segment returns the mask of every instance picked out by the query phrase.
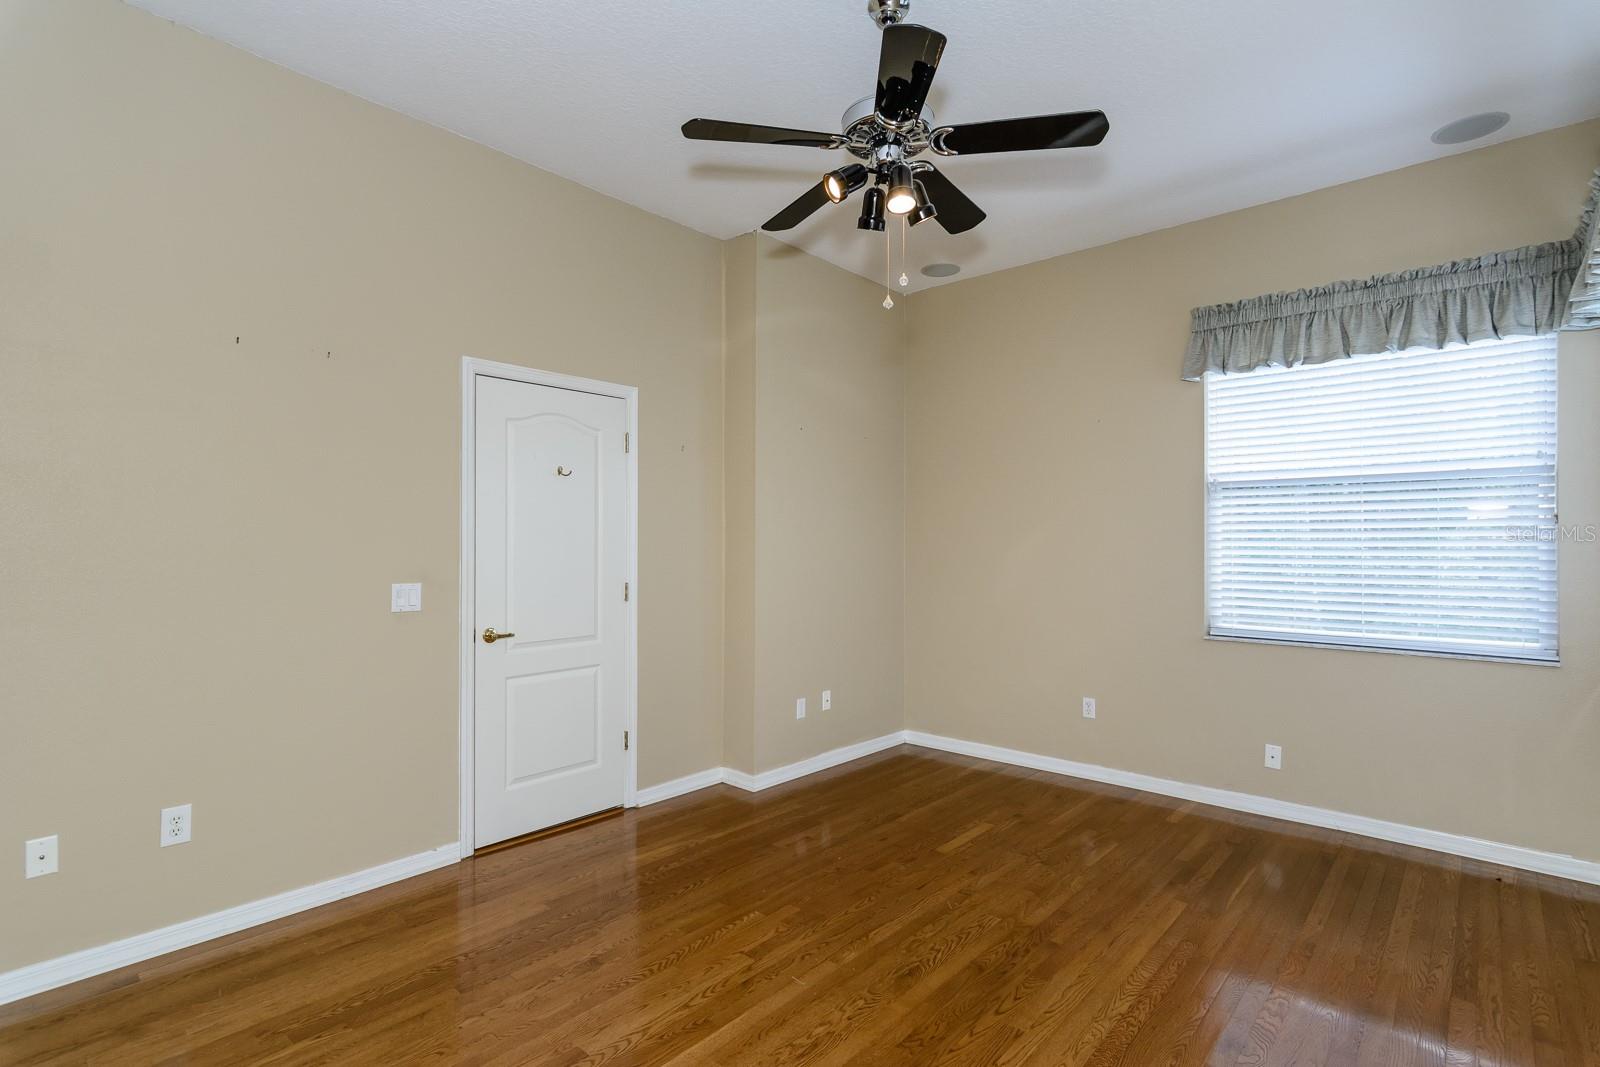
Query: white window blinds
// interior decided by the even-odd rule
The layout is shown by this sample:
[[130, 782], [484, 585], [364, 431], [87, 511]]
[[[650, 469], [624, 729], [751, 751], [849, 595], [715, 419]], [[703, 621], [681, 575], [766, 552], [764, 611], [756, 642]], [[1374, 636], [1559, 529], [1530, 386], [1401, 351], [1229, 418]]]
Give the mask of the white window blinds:
[[1433, 353], [1358, 357], [1316, 366], [1268, 369], [1206, 380], [1207, 470], [1207, 581], [1209, 632], [1217, 636], [1550, 661], [1557, 658], [1556, 345], [1554, 337], [1480, 343]]

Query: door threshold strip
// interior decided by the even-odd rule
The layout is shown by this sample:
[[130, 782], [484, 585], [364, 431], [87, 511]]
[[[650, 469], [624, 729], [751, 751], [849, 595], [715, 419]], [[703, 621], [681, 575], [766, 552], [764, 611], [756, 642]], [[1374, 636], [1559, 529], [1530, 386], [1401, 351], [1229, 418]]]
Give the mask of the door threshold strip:
[[554, 836], [607, 820], [622, 815], [625, 810], [624, 806], [617, 806], [501, 841], [475, 849], [471, 856], [475, 858], [534, 841]]

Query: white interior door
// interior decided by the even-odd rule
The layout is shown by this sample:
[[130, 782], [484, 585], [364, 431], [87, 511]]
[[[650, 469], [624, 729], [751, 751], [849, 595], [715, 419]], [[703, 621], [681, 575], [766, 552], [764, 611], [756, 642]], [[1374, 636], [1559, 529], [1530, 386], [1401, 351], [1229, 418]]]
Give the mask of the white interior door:
[[625, 399], [479, 375], [476, 379], [475, 454], [475, 749], [474, 846], [479, 847], [623, 804], [626, 786], [625, 739], [629, 687], [625, 587], [631, 519], [624, 437], [628, 415]]

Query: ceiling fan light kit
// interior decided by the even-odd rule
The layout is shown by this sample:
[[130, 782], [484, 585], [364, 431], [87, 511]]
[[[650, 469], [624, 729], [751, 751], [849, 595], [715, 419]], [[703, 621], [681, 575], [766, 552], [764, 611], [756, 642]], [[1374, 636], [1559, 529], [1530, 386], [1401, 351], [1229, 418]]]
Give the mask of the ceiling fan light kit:
[[884, 194], [881, 188], [874, 186], [864, 194], [863, 206], [857, 225], [859, 229], [880, 232], [885, 231]]
[[926, 192], [926, 188], [922, 182], [914, 180], [915, 196], [918, 205], [908, 218], [909, 225], [913, 227], [926, 220], [938, 216], [937, 208]]
[[869, 175], [867, 168], [860, 164], [851, 164], [824, 175], [824, 190], [830, 201], [840, 203], [855, 191], [865, 185]]
[[982, 222], [987, 215], [929, 161], [915, 158], [928, 152], [939, 157], [1094, 146], [1104, 140], [1110, 126], [1103, 111], [1081, 111], [940, 127], [926, 101], [946, 43], [943, 33], [905, 21], [911, 0], [868, 0], [868, 14], [882, 30], [877, 92], [854, 103], [844, 113], [839, 134], [700, 118], [683, 123], [682, 133], [690, 139], [845, 150], [861, 161], [825, 173], [819, 182], [761, 226], [771, 233], [797, 226], [826, 204], [842, 202], [870, 181], [858, 222], [859, 229], [882, 232], [885, 211], [915, 225], [932, 217], [950, 234], [964, 233]]
[[887, 181], [886, 207], [889, 212], [896, 215], [908, 215], [918, 206], [916, 194], [913, 187], [910, 167], [903, 163], [894, 163], [888, 168]]

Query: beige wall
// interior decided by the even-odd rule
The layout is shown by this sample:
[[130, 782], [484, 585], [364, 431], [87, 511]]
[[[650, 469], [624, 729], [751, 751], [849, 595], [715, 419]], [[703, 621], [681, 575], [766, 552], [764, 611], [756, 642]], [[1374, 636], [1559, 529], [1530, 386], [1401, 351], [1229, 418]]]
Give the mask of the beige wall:
[[[9, 860], [0, 879], [0, 971], [412, 854], [457, 839], [457, 603], [459, 359], [466, 354], [639, 385], [641, 410], [640, 782], [645, 786], [721, 763], [722, 435], [720, 243], [109, 0], [0, 2], [0, 674], [0, 841]], [[12, 864], [26, 836], [60, 834], [62, 874], [25, 882]], [[193, 803], [194, 843], [157, 849], [158, 808]], [[423, 581], [423, 613], [390, 615], [388, 584]]]
[[[903, 396], [903, 317], [881, 309], [882, 289], [764, 236], [750, 235], [726, 245], [729, 297], [752, 302], [755, 311], [730, 316], [728, 376], [728, 567], [726, 761], [739, 770], [763, 771], [902, 728]], [[807, 719], [795, 719], [795, 700], [807, 697]], [[833, 692], [832, 709], [820, 709], [822, 690]]]
[[755, 635], [756, 631], [755, 544], [756, 408], [757, 234], [749, 234], [723, 243], [724, 355], [724, 643], [723, 654], [724, 684], [723, 765], [748, 772], [755, 771]]
[[[1600, 122], [1592, 122], [942, 288], [913, 298], [907, 375], [907, 711], [912, 728], [1600, 860], [1595, 785], [1600, 739], [1600, 544], [1564, 544], [1560, 550], [1563, 666], [1552, 668], [1204, 641], [1202, 387], [1177, 380], [1191, 307], [1429, 264], [1569, 235], [1600, 151]], [[1564, 523], [1600, 523], [1600, 333], [1561, 338], [1561, 515]], [[1263, 743], [1284, 745], [1284, 770], [1262, 768]], [[1081, 719], [1080, 696], [1098, 697], [1099, 718]]]
[[[465, 353], [641, 387], [640, 783], [646, 786], [722, 764], [756, 772], [909, 726], [1600, 859], [1600, 836], [1585, 787], [1600, 756], [1600, 670], [1588, 654], [1600, 633], [1600, 549], [1567, 545], [1562, 562], [1565, 665], [1560, 670], [1202, 642], [1200, 388], [1176, 381], [1189, 306], [1421, 264], [1563, 235], [1570, 228], [1600, 124], [1546, 135], [926, 293], [884, 313], [878, 287], [760, 236], [719, 243], [107, 0], [0, 0], [0, 751], [0, 843], [60, 833], [63, 873], [34, 881], [0, 876], [0, 971], [419, 852], [456, 839], [456, 658], [459, 360]], [[1563, 423], [1563, 520], [1600, 522], [1600, 428], [1570, 414]], [[1569, 414], [1600, 400], [1600, 337], [1564, 338], [1562, 400]], [[178, 850], [155, 847], [158, 808], [194, 803], [195, 842]], [[422, 580], [422, 614], [389, 614], [387, 584]], [[1258, 767], [1263, 740], [1286, 745], [1286, 770], [1273, 777]], [[1100, 697], [1100, 720], [1077, 717], [1080, 694]]]

